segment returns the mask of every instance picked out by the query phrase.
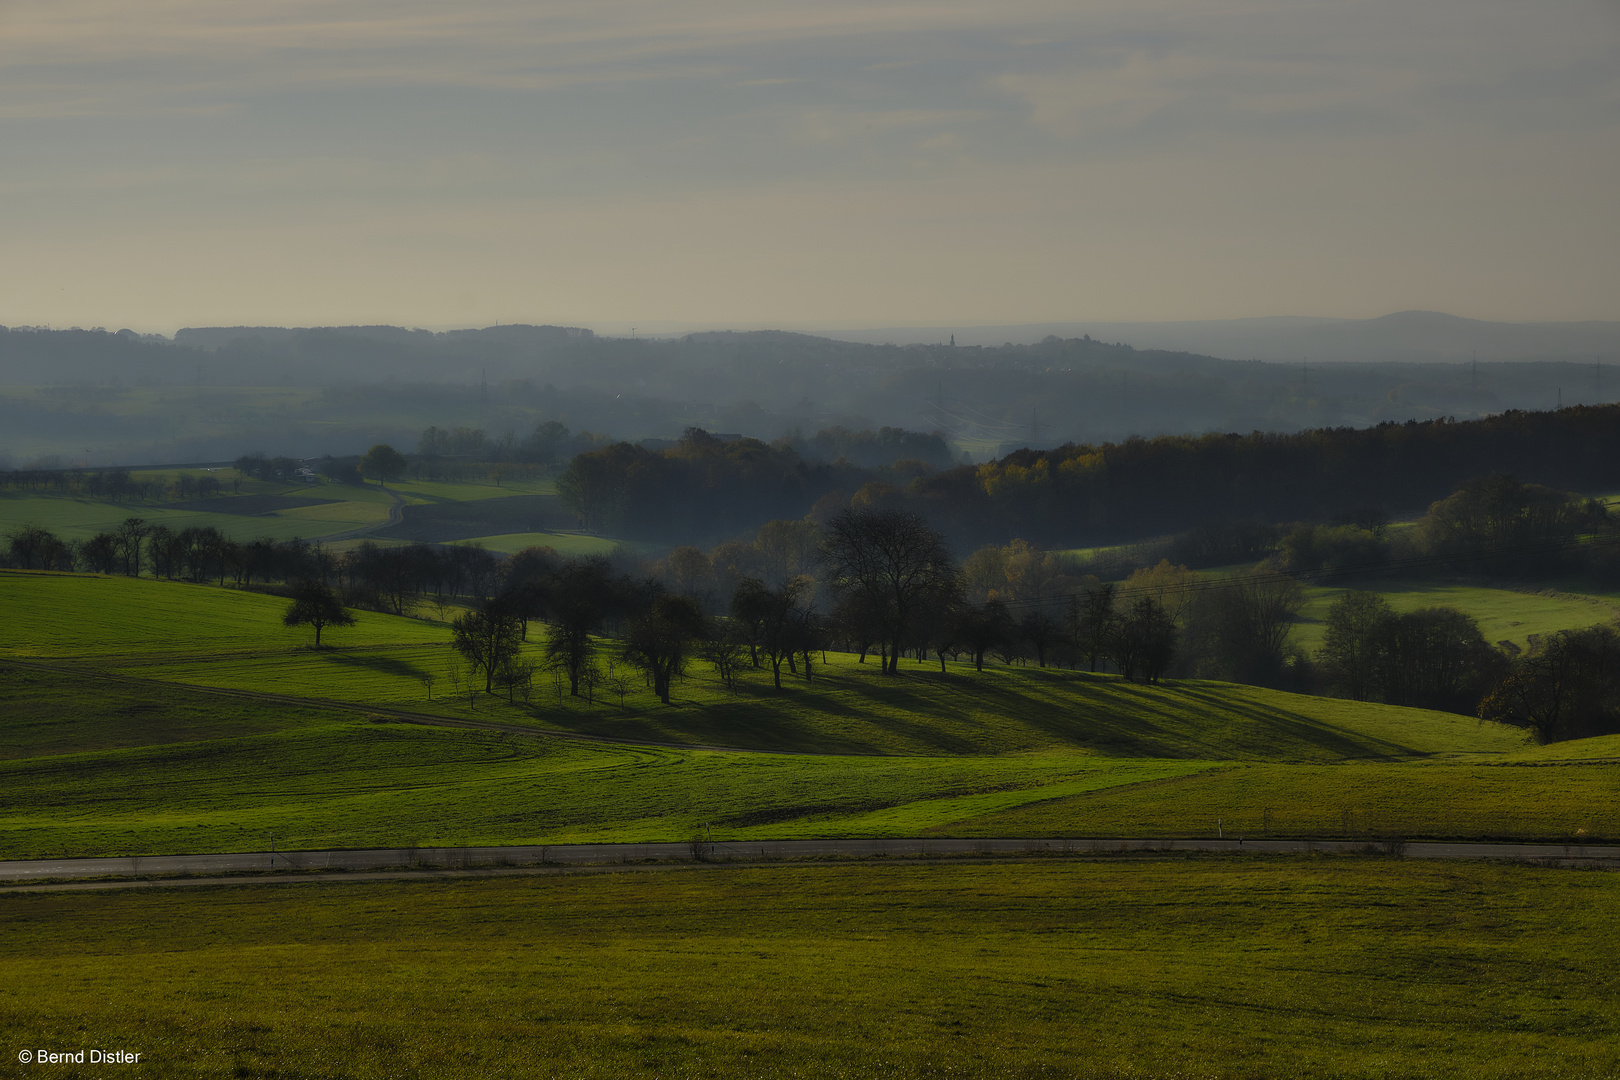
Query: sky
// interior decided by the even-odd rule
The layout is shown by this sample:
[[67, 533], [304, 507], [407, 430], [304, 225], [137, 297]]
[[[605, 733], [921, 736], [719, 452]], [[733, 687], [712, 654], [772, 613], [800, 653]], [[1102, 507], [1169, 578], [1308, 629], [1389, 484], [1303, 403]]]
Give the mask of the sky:
[[1279, 315], [1370, 317], [1413, 308], [1498, 320], [1620, 319], [1620, 0], [796, 0], [0, 0], [0, 324], [172, 330], [185, 325], [390, 323], [434, 327], [532, 321], [620, 332], [635, 324], [786, 327], [1201, 319]]

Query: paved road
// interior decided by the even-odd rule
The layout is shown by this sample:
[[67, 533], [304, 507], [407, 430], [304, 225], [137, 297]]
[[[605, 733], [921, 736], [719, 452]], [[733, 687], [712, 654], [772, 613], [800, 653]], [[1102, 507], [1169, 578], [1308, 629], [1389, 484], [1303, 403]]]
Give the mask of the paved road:
[[[0, 880], [21, 883], [46, 879], [327, 870], [366, 871], [400, 868], [494, 869], [545, 864], [573, 865], [694, 859], [691, 843], [646, 843], [500, 847], [428, 848], [234, 853], [53, 860], [0, 861]], [[1132, 850], [1286, 853], [1361, 851], [1368, 842], [1336, 840], [1094, 839], [918, 839], [908, 838], [716, 842], [701, 854], [717, 859], [766, 860], [835, 856], [858, 857], [1047, 853], [1106, 854]], [[1566, 861], [1620, 867], [1620, 847], [1552, 844], [1411, 843], [1405, 849], [1406, 858], [1486, 858]]]

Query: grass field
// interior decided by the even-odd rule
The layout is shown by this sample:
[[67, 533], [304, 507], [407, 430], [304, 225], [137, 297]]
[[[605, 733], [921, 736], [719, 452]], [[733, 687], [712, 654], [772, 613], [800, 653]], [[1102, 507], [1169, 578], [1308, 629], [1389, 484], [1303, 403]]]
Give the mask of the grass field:
[[[179, 531], [191, 527], [213, 527], [238, 542], [260, 538], [313, 540], [358, 529], [379, 529], [387, 524], [392, 492], [401, 496], [408, 507], [457, 506], [462, 517], [478, 518], [478, 504], [529, 496], [548, 500], [554, 493], [553, 481], [509, 481], [503, 484], [400, 481], [383, 488], [377, 485], [270, 483], [241, 476], [234, 468], [211, 470], [133, 470], [137, 478], [211, 475], [223, 484], [223, 495], [179, 503], [102, 498], [0, 488], [0, 537], [22, 525], [37, 525], [69, 540], [85, 540], [99, 532], [115, 530], [126, 518], [135, 517]], [[610, 550], [614, 542], [564, 532], [535, 542], [573, 551]], [[492, 508], [487, 521], [491, 533], [499, 532], [507, 517]], [[412, 538], [435, 542], [442, 537], [426, 535]], [[466, 529], [443, 539], [462, 539]]]
[[[0, 895], [0, 1025], [16, 1048], [141, 1051], [146, 1073], [168, 1077], [782, 1077], [1497, 1078], [1610, 1077], [1620, 1071], [1619, 878], [1612, 874], [1348, 858], [1263, 858], [703, 867], [538, 877]], [[30, 1066], [28, 1076], [83, 1076], [84, 1066]]]
[[[1149, 687], [1063, 670], [910, 666], [896, 679], [835, 653], [810, 685], [794, 679], [779, 693], [759, 671], [730, 693], [701, 667], [678, 685], [674, 708], [662, 706], [637, 680], [591, 703], [542, 690], [528, 705], [482, 694], [449, 694], [447, 628], [439, 622], [361, 613], [358, 626], [330, 635], [341, 646], [317, 651], [279, 621], [285, 602], [260, 594], [143, 579], [0, 572], [0, 653], [47, 667], [5, 667], [0, 690], [9, 707], [0, 723], [0, 848], [7, 857], [258, 849], [272, 829], [289, 848], [687, 839], [702, 825], [724, 839], [863, 835], [1204, 836], [1225, 825], [1251, 835], [1564, 838], [1620, 836], [1620, 739], [1531, 749], [1523, 732], [1462, 717], [1196, 681]], [[385, 709], [643, 744], [607, 745], [396, 722]], [[208, 692], [204, 688], [334, 703], [332, 708]], [[793, 754], [704, 750], [705, 744]]]
[[611, 538], [575, 532], [525, 532], [467, 538], [466, 543], [478, 544], [490, 550], [504, 554], [511, 554], [529, 547], [552, 547], [564, 556], [608, 554], [621, 547], [635, 547]]
[[98, 680], [87, 688], [58, 673], [0, 665], [0, 695], [9, 705], [0, 737], [0, 857], [244, 850], [263, 846], [273, 830], [284, 848], [313, 848], [688, 839], [706, 825], [725, 838], [903, 835], [1040, 799], [1198, 772], [1202, 762], [1106, 759], [1072, 752], [1005, 756], [793, 756], [585, 744], [485, 731], [380, 722], [349, 711], [292, 707], [136, 681]]
[[1100, 836], [1180, 837], [1214, 835], [1219, 824], [1228, 837], [1383, 837], [1524, 840], [1536, 839], [1582, 843], [1620, 838], [1620, 768], [1610, 761], [1523, 767], [1509, 765], [1350, 763], [1335, 765], [1233, 763], [1193, 775], [1039, 801], [930, 830], [948, 835], [1037, 837]]
[[[337, 648], [308, 649], [308, 634], [280, 626], [284, 601], [259, 594], [146, 579], [0, 572], [0, 653], [49, 667], [4, 669], [0, 690], [9, 707], [0, 725], [0, 848], [7, 857], [258, 849], [272, 829], [286, 848], [444, 846], [606, 840], [686, 840], [702, 825], [724, 839], [865, 835], [1208, 836], [1218, 828], [1253, 836], [1380, 836], [1592, 840], [1620, 838], [1620, 737], [1533, 748], [1521, 731], [1457, 716], [1193, 681], [1148, 688], [1107, 676], [1027, 668], [906, 665], [901, 678], [884, 678], [850, 656], [831, 653], [812, 684], [794, 679], [779, 693], [756, 671], [731, 693], [700, 665], [677, 686], [674, 707], [663, 707], [636, 677], [592, 703], [541, 689], [528, 703], [450, 692], [448, 630], [441, 622], [361, 613], [358, 626], [330, 634]], [[372, 710], [387, 709], [637, 743], [611, 746], [397, 722]], [[333, 703], [334, 709], [207, 693], [204, 687]], [[792, 754], [708, 750], [710, 745]]]
[[[969, 664], [905, 666], [905, 678], [885, 679], [850, 655], [831, 653], [812, 684], [792, 682], [781, 693], [771, 689], [764, 672], [750, 672], [739, 692], [728, 692], [699, 664], [679, 687], [676, 708], [663, 707], [638, 678], [629, 679], [623, 703], [605, 690], [594, 705], [542, 691], [526, 706], [481, 695], [476, 709], [450, 693], [448, 629], [440, 623], [361, 612], [357, 627], [328, 632], [331, 649], [309, 650], [310, 632], [280, 626], [285, 602], [273, 597], [187, 584], [117, 577], [0, 573], [0, 600], [13, 615], [0, 629], [0, 655], [95, 660], [97, 669], [205, 686], [287, 694], [492, 719], [613, 738], [782, 750], [852, 753], [997, 754], [1059, 749], [1128, 757], [1334, 761], [1349, 758], [1403, 759], [1421, 755], [1502, 752], [1522, 744], [1522, 732], [1455, 716], [1198, 681], [1151, 687], [1071, 671], [994, 667], [979, 674]], [[435, 677], [435, 700], [429, 701], [425, 676]]]
[[[1620, 617], [1620, 607], [1604, 596], [1555, 591], [1540, 592], [1510, 588], [1416, 580], [1370, 579], [1357, 587], [1382, 595], [1395, 611], [1405, 613], [1428, 607], [1443, 606], [1456, 608], [1478, 619], [1483, 637], [1492, 644], [1506, 640], [1524, 648], [1530, 635], [1546, 635], [1562, 630], [1613, 622]], [[1346, 590], [1341, 587], [1307, 587], [1307, 603], [1294, 630], [1294, 641], [1313, 654], [1321, 647], [1328, 608]]]

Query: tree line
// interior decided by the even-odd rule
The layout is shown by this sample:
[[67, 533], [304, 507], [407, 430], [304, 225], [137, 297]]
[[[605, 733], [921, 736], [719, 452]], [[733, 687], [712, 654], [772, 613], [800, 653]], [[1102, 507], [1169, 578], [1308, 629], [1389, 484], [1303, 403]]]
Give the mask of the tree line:
[[881, 470], [809, 461], [787, 442], [769, 445], [749, 438], [726, 442], [693, 428], [676, 445], [658, 450], [622, 442], [575, 456], [559, 481], [558, 494], [586, 529], [676, 544], [725, 530], [748, 533], [773, 518], [828, 517], [841, 507], [881, 502], [919, 514], [961, 549], [1020, 537], [1050, 546], [1071, 547], [1123, 543], [1176, 534], [1205, 541], [1214, 549], [1252, 548], [1274, 522], [1355, 523], [1359, 517], [1416, 512], [1473, 478], [1495, 472], [1564, 491], [1608, 490], [1620, 484], [1620, 406], [1605, 405], [1540, 412], [1515, 411], [1479, 420], [1386, 423], [1367, 429], [1325, 428], [1294, 434], [1263, 433], [1133, 438], [1116, 443], [1070, 444], [1051, 450], [1020, 450], [983, 465], [936, 469], [925, 460], [899, 461]]
[[212, 475], [199, 476], [183, 472], [172, 477], [161, 474], [135, 473], [123, 468], [104, 469], [14, 469], [0, 473], [0, 484], [11, 490], [87, 496], [121, 502], [133, 501], [154, 502], [213, 498], [222, 494], [221, 481]]
[[[488, 692], [529, 695], [537, 666], [523, 657], [531, 620], [546, 624], [542, 662], [572, 694], [593, 698], [606, 682], [624, 690], [618, 662], [642, 672], [662, 701], [693, 660], [706, 660], [728, 687], [745, 667], [768, 670], [777, 690], [786, 676], [811, 681], [823, 649], [851, 652], [892, 677], [904, 661], [961, 660], [1099, 669], [1149, 684], [1175, 676], [1212, 678], [1478, 715], [1525, 727], [1543, 741], [1620, 731], [1620, 653], [1613, 628], [1574, 629], [1534, 640], [1525, 652], [1486, 643], [1474, 618], [1442, 606], [1400, 615], [1373, 592], [1345, 592], [1330, 608], [1323, 648], [1310, 658], [1290, 640], [1305, 597], [1299, 581], [1273, 560], [1236, 573], [1204, 574], [1165, 561], [1116, 583], [1072, 574], [1064, 560], [1027, 542], [982, 547], [958, 564], [940, 533], [914, 512], [893, 508], [852, 506], [820, 525], [800, 519], [767, 523], [751, 542], [729, 541], [709, 551], [679, 548], [657, 563], [619, 568], [605, 558], [565, 559], [549, 548], [531, 548], [503, 560], [475, 547], [383, 547], [368, 543], [341, 554], [299, 541], [231, 544], [212, 530], [170, 531], [132, 518], [107, 538], [109, 560], [101, 571], [140, 574], [143, 564], [160, 576], [287, 583], [289, 625], [343, 626], [349, 606], [406, 614], [425, 600], [447, 615], [451, 600], [471, 601], [451, 622], [455, 647]], [[64, 544], [43, 530], [24, 527], [7, 536], [10, 558], [26, 568], [44, 568]], [[1469, 497], [1514, 491], [1546, 520], [1559, 521], [1558, 501], [1488, 477]], [[1458, 505], [1448, 498], [1430, 511], [1436, 522], [1454, 521]]]

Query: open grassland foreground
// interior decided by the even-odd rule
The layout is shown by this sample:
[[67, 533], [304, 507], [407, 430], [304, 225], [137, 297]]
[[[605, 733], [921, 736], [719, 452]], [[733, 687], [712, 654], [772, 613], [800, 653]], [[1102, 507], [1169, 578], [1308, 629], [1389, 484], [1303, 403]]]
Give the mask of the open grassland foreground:
[[[1612, 1077], [1620, 1066], [1620, 877], [1610, 873], [1346, 857], [1182, 858], [1095, 862], [705, 866], [512, 878], [256, 885], [0, 897], [0, 1026], [9, 1060], [21, 1049], [139, 1051], [146, 1074], [168, 1077], [1125, 1077], [1446, 1077], [1469, 1078]], [[18, 1075], [87, 1076], [84, 1067], [42, 1065]]]

